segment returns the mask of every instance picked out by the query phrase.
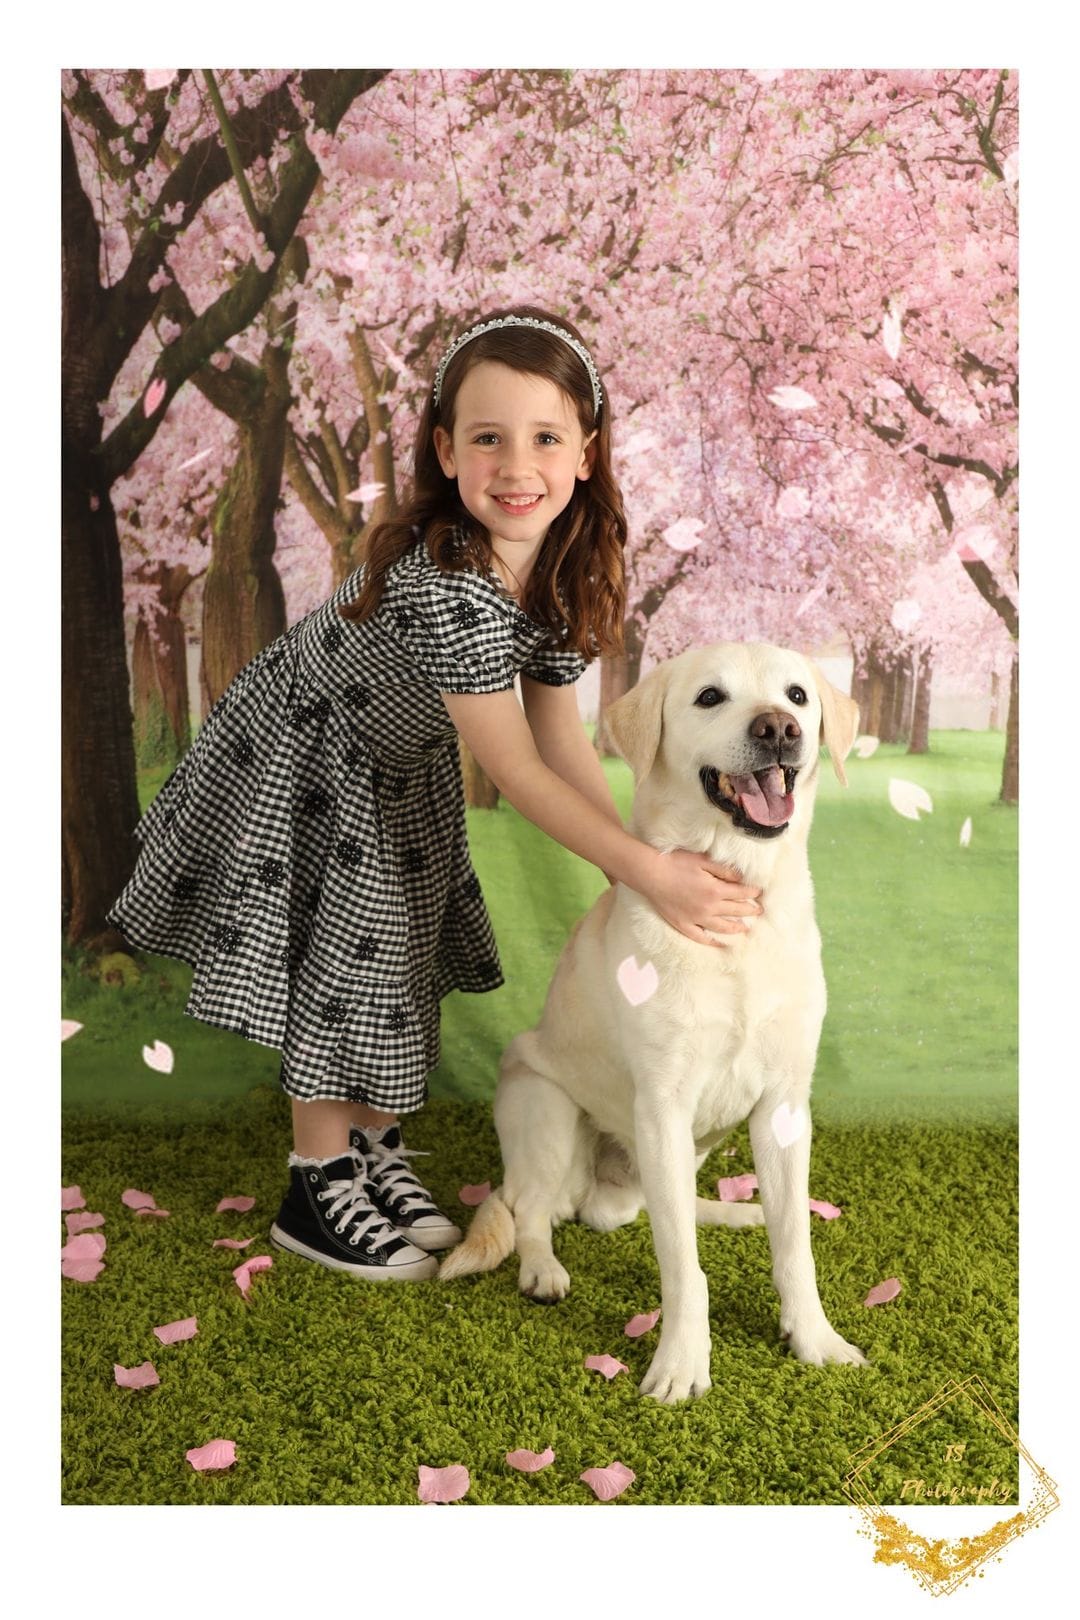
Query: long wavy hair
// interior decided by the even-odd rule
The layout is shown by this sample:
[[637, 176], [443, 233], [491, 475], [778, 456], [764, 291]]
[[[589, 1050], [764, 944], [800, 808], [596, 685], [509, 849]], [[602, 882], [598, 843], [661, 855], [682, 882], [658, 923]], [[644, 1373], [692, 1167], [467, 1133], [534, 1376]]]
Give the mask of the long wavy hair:
[[[488, 531], [471, 515], [459, 497], [457, 481], [444, 475], [435, 450], [434, 429], [438, 425], [453, 433], [456, 396], [471, 369], [486, 360], [553, 381], [572, 402], [585, 437], [596, 429], [592, 474], [587, 480], [576, 480], [569, 504], [550, 525], [526, 584], [522, 609], [536, 622], [548, 626], [564, 648], [578, 651], [588, 662], [603, 654], [622, 653], [626, 597], [624, 554], [627, 531], [622, 498], [612, 472], [610, 406], [606, 387], [597, 421], [590, 377], [579, 356], [556, 336], [536, 327], [504, 327], [479, 335], [461, 348], [446, 367], [437, 407], [430, 388], [419, 420], [412, 483], [401, 511], [372, 531], [364, 560], [364, 577], [356, 600], [339, 610], [344, 618], [363, 621], [378, 609], [388, 569], [416, 543], [417, 528], [437, 568], [448, 573], [470, 568], [484, 575], [493, 568]], [[515, 305], [477, 317], [478, 322], [514, 315], [549, 321], [585, 343], [572, 323], [532, 305]]]

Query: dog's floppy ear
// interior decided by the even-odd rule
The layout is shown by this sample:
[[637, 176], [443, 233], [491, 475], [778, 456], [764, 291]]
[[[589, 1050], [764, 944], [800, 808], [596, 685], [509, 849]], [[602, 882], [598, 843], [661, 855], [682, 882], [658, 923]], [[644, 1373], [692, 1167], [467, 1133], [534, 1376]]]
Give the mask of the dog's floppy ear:
[[821, 740], [829, 752], [837, 778], [844, 787], [848, 785], [843, 762], [852, 747], [859, 730], [860, 717], [859, 706], [853, 699], [841, 693], [811, 664], [822, 709]]
[[632, 767], [636, 787], [647, 776], [654, 762], [661, 735], [663, 699], [666, 683], [660, 666], [652, 671], [634, 687], [603, 711], [605, 722], [618, 753]]

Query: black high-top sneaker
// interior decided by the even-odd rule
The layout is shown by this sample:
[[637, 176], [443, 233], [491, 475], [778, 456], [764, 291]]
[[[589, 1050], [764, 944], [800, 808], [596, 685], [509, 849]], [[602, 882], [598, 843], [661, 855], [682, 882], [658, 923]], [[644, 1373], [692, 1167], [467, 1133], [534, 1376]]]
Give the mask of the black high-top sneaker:
[[275, 1245], [330, 1268], [339, 1269], [370, 1281], [423, 1280], [436, 1274], [437, 1261], [398, 1232], [373, 1204], [371, 1190], [364, 1179], [364, 1167], [352, 1151], [325, 1164], [290, 1165], [290, 1186], [269, 1235]]
[[354, 1128], [350, 1131], [350, 1144], [354, 1152], [366, 1159], [369, 1191], [376, 1209], [416, 1246], [424, 1250], [439, 1250], [461, 1242], [462, 1232], [436, 1205], [431, 1195], [409, 1168], [408, 1159], [419, 1154], [419, 1150], [408, 1150], [403, 1145], [400, 1127], [394, 1124], [382, 1127]]

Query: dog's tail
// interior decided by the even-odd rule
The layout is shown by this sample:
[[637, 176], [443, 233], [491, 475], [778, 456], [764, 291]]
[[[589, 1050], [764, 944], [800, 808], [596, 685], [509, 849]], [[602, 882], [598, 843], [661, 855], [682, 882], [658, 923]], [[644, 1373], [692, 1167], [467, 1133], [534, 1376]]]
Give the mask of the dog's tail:
[[438, 1276], [439, 1280], [450, 1280], [464, 1275], [493, 1270], [515, 1249], [515, 1223], [513, 1213], [501, 1197], [501, 1187], [489, 1194], [479, 1207], [464, 1240], [448, 1254], [439, 1267]]

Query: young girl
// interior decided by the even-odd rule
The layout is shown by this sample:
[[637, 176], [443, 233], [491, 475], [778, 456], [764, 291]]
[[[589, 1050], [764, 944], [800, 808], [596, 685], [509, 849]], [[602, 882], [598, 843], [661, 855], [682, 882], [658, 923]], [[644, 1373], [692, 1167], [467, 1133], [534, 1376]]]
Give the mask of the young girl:
[[326, 602], [257, 655], [216, 703], [191, 750], [139, 822], [140, 860], [109, 919], [138, 947], [187, 959], [195, 970], [187, 1013], [282, 1051], [281, 1084], [291, 1100], [294, 1139], [289, 1188], [270, 1235], [278, 1247], [359, 1277], [395, 1281], [432, 1276], [436, 1251], [461, 1237], [410, 1168], [397, 1116], [420, 1108], [440, 1054], [439, 1003], [451, 988], [482, 993], [503, 984], [496, 943], [467, 845], [458, 735], [512, 806], [562, 844], [649, 899], [674, 928], [705, 945], [761, 908], [733, 872], [688, 849], [663, 854], [625, 831], [580, 718], [573, 683], [600, 652], [621, 651], [626, 523], [611, 467], [610, 408], [593, 360], [573, 325], [528, 305], [497, 312], [461, 334], [441, 358], [419, 425], [413, 490], [402, 515], [375, 530], [366, 560]]

